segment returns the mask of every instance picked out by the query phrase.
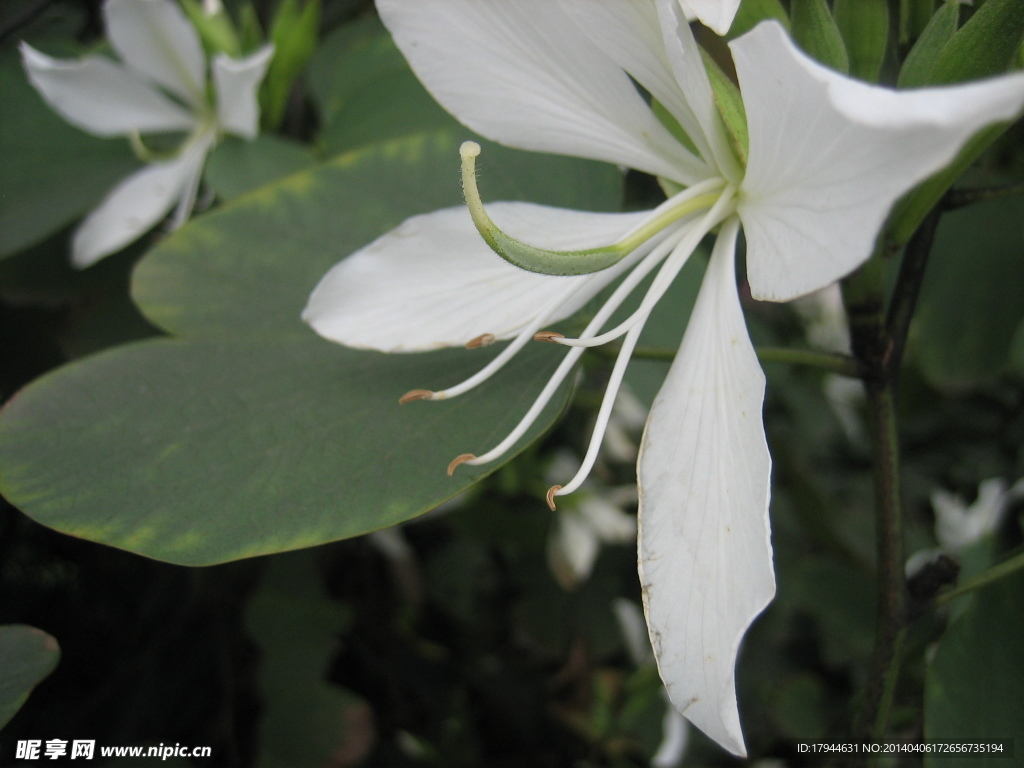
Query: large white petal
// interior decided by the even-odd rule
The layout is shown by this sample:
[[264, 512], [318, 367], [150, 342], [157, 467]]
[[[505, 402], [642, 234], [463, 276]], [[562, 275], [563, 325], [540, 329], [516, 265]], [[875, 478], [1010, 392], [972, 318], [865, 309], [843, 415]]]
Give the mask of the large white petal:
[[695, 725], [728, 750], [742, 755], [744, 748], [735, 695], [735, 665], [740, 642], [749, 625], [775, 594], [768, 512], [770, 462], [761, 417], [765, 381], [746, 330], [736, 290], [733, 251], [739, 224], [732, 218], [722, 229], [679, 351], [649, 416], [638, 465], [640, 493], [639, 538], [640, 575], [649, 629], [661, 673], [674, 705]]
[[212, 141], [212, 133], [192, 143], [174, 160], [150, 165], [130, 176], [115, 187], [94, 211], [89, 214], [75, 232], [72, 242], [72, 262], [76, 267], [84, 268], [130, 244], [164, 218], [174, 205], [196, 181]]
[[[579, 291], [550, 318], [551, 322], [571, 315], [627, 267], [630, 259], [602, 272], [575, 277], [546, 276], [513, 267], [491, 251], [475, 229], [467, 209], [457, 206], [412, 218], [333, 267], [313, 292], [302, 317], [322, 336], [349, 346], [391, 352], [409, 352], [463, 345], [486, 332], [501, 340], [516, 335], [542, 308], [578, 287]], [[613, 243], [646, 214], [596, 214], [511, 202], [488, 205], [494, 221], [509, 233], [541, 247], [569, 249]]]
[[683, 10], [720, 35], [725, 35], [731, 26], [740, 4], [740, 0], [679, 0]]
[[1024, 73], [959, 86], [908, 91], [895, 91], [851, 80], [819, 65], [797, 50], [777, 23], [767, 21], [731, 44], [745, 104], [750, 136], [749, 160], [739, 207], [748, 244], [748, 274], [753, 294], [758, 298], [783, 301], [814, 291], [846, 275], [870, 256], [877, 235], [893, 203], [908, 190], [948, 164], [971, 136], [987, 125], [1013, 118], [1024, 106]]
[[420, 80], [441, 104], [467, 126], [489, 138], [517, 148], [592, 158], [622, 164], [684, 183], [693, 183], [684, 171], [693, 159], [658, 121], [621, 68], [587, 36], [556, 2], [549, 0], [517, 0], [510, 2], [467, 0], [432, 0], [423, 3], [406, 0], [378, 0], [377, 6], [383, 20]]
[[168, 0], [107, 0], [103, 7], [106, 29], [110, 43], [128, 67], [146, 76], [197, 109], [205, 103], [206, 61], [198, 35], [177, 4]]
[[136, 132], [190, 130], [196, 121], [189, 112], [122, 67], [100, 56], [71, 60], [58, 60], [45, 55], [25, 43], [21, 43], [20, 49], [25, 69], [32, 84], [49, 105], [69, 123], [92, 134], [105, 137], [130, 134]]
[[254, 138], [259, 133], [259, 115], [258, 90], [274, 53], [274, 46], [268, 44], [249, 56], [241, 59], [235, 59], [219, 53], [213, 60], [212, 73], [217, 95], [218, 122], [222, 129], [248, 139]]
[[[577, 0], [560, 0], [564, 9], [601, 50], [609, 56], [668, 110], [679, 122], [704, 157], [712, 157], [702, 129], [688, 101], [688, 95], [679, 86], [670, 63], [657, 10], [652, 0], [592, 0], [582, 3]], [[705, 162], [693, 157], [686, 169], [694, 181], [709, 177], [711, 173]], [[688, 41], [696, 46], [691, 35]]]

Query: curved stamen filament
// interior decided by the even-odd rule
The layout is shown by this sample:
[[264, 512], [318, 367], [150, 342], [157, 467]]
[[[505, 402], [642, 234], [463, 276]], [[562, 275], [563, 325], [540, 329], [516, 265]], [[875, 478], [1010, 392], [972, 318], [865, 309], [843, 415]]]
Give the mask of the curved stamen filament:
[[553, 486], [548, 493], [548, 505], [554, 508], [553, 497], [566, 495], [577, 490], [592, 470], [605, 434], [613, 407], [632, 353], [641, 334], [644, 322], [640, 322], [633, 326], [627, 333], [613, 367], [597, 417], [588, 448], [579, 470], [569, 482], [561, 486]]
[[[517, 425], [499, 444], [486, 453], [461, 462], [476, 465], [484, 464], [499, 458], [516, 443], [535, 421], [584, 351], [581, 347], [569, 351], [530, 408]], [[594, 334], [610, 317], [644, 277], [677, 245], [678, 239], [670, 236], [642, 260], [619, 285], [583, 331], [583, 337]]]
[[[476, 373], [460, 383], [446, 389], [430, 393], [430, 397], [417, 397], [413, 399], [443, 400], [463, 394], [487, 380], [507, 364], [528, 341], [532, 340], [536, 332], [546, 323], [559, 307], [572, 298], [584, 285], [580, 282], [555, 298], [536, 315], [497, 356]], [[413, 392], [419, 392], [424, 390], [413, 390]]]
[[478, 189], [475, 170], [475, 159], [480, 153], [480, 145], [468, 140], [462, 144], [460, 150], [464, 196], [475, 226], [489, 247], [505, 260], [523, 269], [541, 274], [566, 276], [588, 274], [605, 269], [617, 263], [661, 231], [688, 214], [712, 206], [720, 196], [712, 191], [724, 185], [724, 180], [713, 179], [702, 182], [680, 193], [655, 210], [654, 215], [640, 224], [619, 241], [608, 246], [570, 251], [560, 251], [541, 248], [524, 243], [510, 236], [495, 225], [486, 211]]
[[638, 323], [643, 324], [655, 305], [660, 300], [705, 235], [732, 213], [734, 188], [728, 186], [721, 194], [717, 201], [697, 225], [687, 230], [676, 246], [672, 254], [665, 262], [638, 308], [625, 320], [613, 329], [599, 335], [588, 337], [582, 335], [576, 339], [564, 337], [550, 338], [552, 342], [572, 347], [592, 347], [602, 345], [619, 337], [633, 328]]

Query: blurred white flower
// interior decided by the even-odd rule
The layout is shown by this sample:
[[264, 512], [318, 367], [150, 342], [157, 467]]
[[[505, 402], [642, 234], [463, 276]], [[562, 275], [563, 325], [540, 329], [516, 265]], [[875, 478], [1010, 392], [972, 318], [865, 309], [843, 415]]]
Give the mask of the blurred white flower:
[[179, 7], [170, 0], [106, 0], [103, 11], [108, 38], [121, 63], [96, 55], [74, 60], [52, 59], [23, 42], [20, 51], [29, 80], [47, 103], [70, 124], [99, 137], [127, 136], [140, 146], [139, 134], [155, 132], [187, 132], [173, 158], [151, 163], [117, 185], [75, 231], [72, 244], [72, 264], [84, 268], [130, 244], [175, 209], [171, 224], [174, 229], [188, 219], [194, 204], [206, 156], [224, 132], [250, 139], [257, 135], [259, 116], [257, 92], [274, 51], [270, 44], [247, 57], [237, 60], [220, 53], [211, 61], [213, 88], [208, 87], [207, 63], [198, 35]]
[[991, 478], [980, 482], [976, 501], [968, 506], [960, 496], [943, 489], [936, 489], [930, 497], [936, 518], [935, 534], [940, 544], [947, 552], [958, 553], [996, 530], [1009, 506], [1018, 498], [1024, 497], [1024, 478], [1008, 489], [1006, 481], [1001, 478]]

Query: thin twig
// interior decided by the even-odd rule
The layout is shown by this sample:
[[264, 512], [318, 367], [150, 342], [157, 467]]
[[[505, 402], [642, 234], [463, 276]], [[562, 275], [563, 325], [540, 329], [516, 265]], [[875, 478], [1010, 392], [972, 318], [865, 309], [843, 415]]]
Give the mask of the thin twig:
[[1024, 195], [1024, 183], [1007, 185], [976, 188], [950, 190], [943, 199], [941, 208], [946, 211], [954, 210], [989, 200], [1015, 196]]

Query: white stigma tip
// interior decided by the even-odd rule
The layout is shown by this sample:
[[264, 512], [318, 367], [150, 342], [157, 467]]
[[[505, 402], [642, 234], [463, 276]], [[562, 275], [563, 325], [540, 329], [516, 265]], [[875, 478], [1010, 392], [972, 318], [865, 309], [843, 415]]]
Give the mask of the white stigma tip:
[[460, 156], [463, 158], [474, 158], [480, 155], [481, 151], [480, 145], [474, 141], [464, 141], [460, 147]]

